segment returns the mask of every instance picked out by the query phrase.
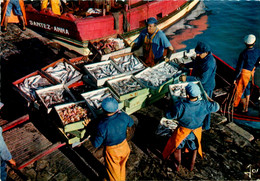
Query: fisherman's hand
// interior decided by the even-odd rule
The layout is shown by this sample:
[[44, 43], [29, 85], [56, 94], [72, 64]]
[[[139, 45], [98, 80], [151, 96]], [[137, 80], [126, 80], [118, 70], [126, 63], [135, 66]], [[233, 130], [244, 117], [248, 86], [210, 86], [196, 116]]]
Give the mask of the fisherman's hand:
[[167, 62], [169, 62], [169, 58], [166, 57], [164, 61]]
[[187, 76], [185, 75], [181, 75], [179, 79], [180, 81], [185, 82], [186, 82], [186, 80]]
[[12, 160], [9, 160], [9, 163], [14, 166], [16, 166], [16, 163], [14, 159], [10, 159]]
[[86, 118], [83, 123], [84, 127], [85, 125], [86, 127], [91, 120], [90, 118]]

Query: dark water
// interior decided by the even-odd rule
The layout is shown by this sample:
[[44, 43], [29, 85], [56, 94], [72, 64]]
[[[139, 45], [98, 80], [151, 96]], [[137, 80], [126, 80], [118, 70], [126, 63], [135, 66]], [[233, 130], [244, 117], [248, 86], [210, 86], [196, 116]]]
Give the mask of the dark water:
[[[260, 1], [227, 1], [229, 0], [216, 1], [211, 0], [211, 1], [202, 1], [193, 12], [176, 24], [165, 30], [166, 35], [170, 39], [171, 43], [177, 51], [185, 50], [194, 48], [199, 40], [206, 42], [210, 45], [212, 52], [222, 59], [230, 65], [235, 68], [239, 54], [245, 47], [243, 40], [244, 36], [248, 34], [253, 34], [257, 37], [256, 47], [260, 49]], [[260, 122], [247, 122], [235, 120], [235, 122], [254, 128], [260, 129]], [[258, 66], [258, 72], [260, 69]]]
[[[194, 12], [181, 22], [171, 27], [165, 31], [174, 47], [176, 47], [177, 51], [194, 48], [198, 40], [207, 42], [211, 46], [212, 52], [232, 66], [235, 67], [239, 54], [245, 47], [243, 41], [243, 37], [248, 34], [254, 34], [257, 38], [256, 47], [260, 48], [260, 1], [245, 1], [212, 0], [200, 2], [201, 3]], [[199, 17], [193, 17], [197, 15]]]

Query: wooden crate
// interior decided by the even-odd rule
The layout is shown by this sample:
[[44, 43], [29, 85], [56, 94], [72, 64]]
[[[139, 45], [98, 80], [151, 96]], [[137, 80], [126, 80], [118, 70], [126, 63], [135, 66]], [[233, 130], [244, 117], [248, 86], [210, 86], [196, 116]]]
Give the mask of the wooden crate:
[[[123, 101], [127, 99], [135, 97], [141, 95], [148, 95], [149, 93], [149, 89], [147, 88], [133, 76], [130, 75], [126, 76], [115, 79], [107, 81], [108, 86], [112, 89], [120, 101]], [[135, 81], [139, 84], [141, 85], [141, 89], [131, 92], [127, 93], [123, 95], [120, 95], [119, 91], [118, 93], [117, 91], [112, 84], [119, 81], [123, 80], [125, 79], [131, 79]]]
[[86, 130], [84, 129], [76, 131], [74, 131], [66, 133], [64, 131], [62, 128], [58, 128], [62, 136], [64, 137], [68, 144], [72, 144], [81, 142], [83, 137], [85, 136]]
[[125, 45], [125, 48], [115, 51], [112, 52], [107, 54], [101, 54], [93, 44], [95, 44], [93, 43], [99, 41], [102, 39], [90, 41], [88, 45], [88, 47], [93, 54], [96, 55], [96, 60], [101, 61], [105, 61], [109, 59], [109, 57], [120, 54], [125, 53], [131, 52], [131, 48], [127, 41], [120, 35], [118, 34], [119, 35], [115, 35], [108, 37], [102, 40], [107, 40], [109, 38], [118, 38], [122, 39]]
[[103, 92], [108, 91], [110, 94], [111, 92], [112, 97], [116, 99], [118, 103], [118, 108], [119, 110], [123, 108], [124, 106], [124, 101], [120, 101], [110, 88], [106, 87], [104, 88], [100, 88], [102, 89], [95, 90], [81, 94], [81, 95], [87, 103], [87, 104], [95, 117], [97, 117], [99, 115], [103, 114], [103, 111], [101, 107], [97, 108], [96, 108], [94, 104], [91, 100], [91, 98], [92, 98], [96, 95]]
[[[170, 94], [172, 98], [174, 103], [177, 101], [179, 101], [181, 99], [186, 99], [186, 97], [176, 96], [173, 91], [173, 88], [177, 86], [181, 86], [185, 88], [188, 84], [190, 82], [182, 82], [184, 83], [180, 83], [169, 85], [169, 88]], [[207, 97], [202, 85], [200, 81], [194, 81], [192, 82], [196, 84], [200, 87], [201, 93], [200, 97], [199, 95], [199, 100], [203, 100], [201, 99], [207, 100]]]
[[146, 101], [148, 105], [154, 104], [153, 103], [158, 101], [166, 96], [166, 93], [160, 93], [158, 94], [150, 94], [148, 98], [147, 97], [147, 101]]
[[[57, 84], [48, 77], [39, 71], [38, 70], [34, 72], [21, 78], [17, 80], [12, 83], [13, 85], [15, 90], [19, 92], [23, 98], [25, 98], [28, 102], [32, 102], [36, 101], [37, 97], [30, 95], [26, 94], [19, 86], [19, 84], [24, 82], [24, 80], [30, 77], [34, 76], [39, 75], [43, 78], [46, 78], [50, 84], [50, 86]], [[35, 91], [34, 89], [33, 91]]]
[[145, 101], [135, 106], [130, 108], [131, 107], [124, 107], [124, 112], [125, 112], [129, 115], [145, 107], [146, 106], [146, 102]]
[[62, 83], [61, 81], [56, 78], [55, 78], [50, 74], [45, 71], [50, 67], [53, 67], [59, 63], [63, 62], [68, 64], [72, 66], [75, 70], [79, 72], [80, 74], [76, 77], [75, 77], [72, 79], [66, 82], [63, 83], [67, 85], [73, 84], [73, 83], [78, 81], [82, 78], [83, 74], [80, 73], [81, 72], [79, 67], [78, 69], [78, 67], [74, 65], [70, 62], [64, 58], [60, 59], [48, 65], [41, 69], [42, 72], [53, 80], [57, 83]]
[[[107, 61], [105, 61], [91, 64], [87, 65], [84, 66], [84, 68], [86, 72], [89, 77], [90, 78], [91, 78], [96, 86], [97, 87], [103, 86], [107, 80], [113, 79], [119, 77], [126, 75], [122, 73], [117, 66], [118, 65], [116, 65], [110, 60]], [[115, 68], [117, 72], [118, 70], [118, 74], [111, 76], [109, 76], [98, 79], [93, 72], [93, 71], [96, 67], [105, 65], [108, 64], [112, 64]]]
[[[57, 85], [56, 85], [46, 88], [38, 90], [36, 90], [36, 93], [40, 100], [47, 110], [47, 113], [51, 113], [49, 112], [51, 111], [53, 106], [61, 104], [64, 104], [66, 102], [71, 102], [76, 101], [75, 97], [72, 94], [68, 88], [68, 87], [63, 84], [59, 84]], [[52, 104], [47, 105], [44, 100], [42, 96], [42, 94], [43, 94], [50, 91], [54, 91], [57, 90], [64, 90], [63, 96], [65, 94], [66, 97], [64, 98], [67, 99], [63, 102]]]
[[61, 109], [75, 105], [79, 105], [87, 111], [88, 118], [93, 119], [93, 115], [92, 113], [87, 106], [85, 101], [80, 101], [78, 102], [73, 102], [59, 105], [55, 106], [54, 107], [58, 115], [59, 119], [58, 125], [62, 126], [63, 129], [65, 133], [79, 130], [84, 128], [85, 126], [83, 124], [84, 120], [82, 119], [76, 122], [68, 123], [69, 124], [64, 124], [64, 120], [63, 122], [62, 118], [59, 113]]
[[[147, 66], [139, 57], [134, 54], [135, 53], [129, 52], [131, 53], [124, 53], [119, 55], [111, 56], [110, 59], [119, 67], [120, 71], [126, 73], [126, 75], [133, 74], [134, 74], [141, 71], [147, 67]], [[129, 56], [129, 55], [133, 55], [135, 59], [143, 65], [143, 67], [142, 68], [133, 70], [131, 71], [125, 71], [121, 68], [120, 67], [118, 62], [120, 61], [118, 59], [122, 57]]]
[[139, 105], [144, 103], [145, 102], [147, 97], [149, 96], [147, 95], [139, 95], [139, 96], [129, 99], [125, 100], [125, 107], [132, 108]]

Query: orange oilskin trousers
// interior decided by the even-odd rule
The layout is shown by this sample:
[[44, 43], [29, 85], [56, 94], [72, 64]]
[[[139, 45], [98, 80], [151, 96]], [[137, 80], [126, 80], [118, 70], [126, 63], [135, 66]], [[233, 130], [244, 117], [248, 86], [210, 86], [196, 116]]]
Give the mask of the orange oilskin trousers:
[[203, 157], [202, 154], [201, 140], [202, 134], [202, 127], [195, 129], [194, 130], [180, 126], [174, 131], [174, 132], [170, 138], [169, 139], [164, 149], [162, 154], [164, 159], [168, 159], [170, 156], [177, 148], [184, 139], [192, 132], [194, 133], [198, 141], [198, 153], [199, 153], [201, 157]]
[[126, 167], [125, 169], [126, 163], [130, 154], [130, 148], [128, 144], [126, 138], [123, 142], [117, 145], [111, 146], [106, 146], [105, 155], [106, 168], [109, 178], [109, 180], [114, 181], [122, 181], [126, 179]]
[[[1, 26], [4, 26], [4, 22], [6, 14], [7, 7], [10, 1], [11, 0], [6, 0], [8, 1], [5, 1], [3, 8], [3, 12], [2, 10], [3, 14], [2, 14], [3, 16], [2, 17]], [[19, 2], [23, 16], [25, 23], [26, 26], [27, 24], [26, 15], [25, 8], [23, 0], [19, 0]], [[15, 15], [14, 14], [12, 9], [11, 14], [10, 18], [9, 16], [8, 22], [14, 23], [18, 23], [19, 21], [17, 16]]]
[[144, 54], [145, 62], [147, 66], [151, 67], [155, 65], [154, 58], [154, 54], [152, 50], [152, 41], [155, 36], [159, 30], [158, 28], [152, 36], [150, 40], [148, 37], [148, 35], [145, 36], [143, 48], [144, 50]]
[[242, 95], [248, 84], [250, 80], [250, 79], [252, 75], [252, 79], [253, 81], [253, 77], [255, 68], [251, 71], [246, 69], [242, 69], [241, 73], [237, 81], [237, 89], [235, 95], [234, 103], [234, 107], [237, 107], [239, 105]]
[[[60, 8], [60, 0], [50, 0], [51, 7], [53, 13], [59, 15], [61, 15]], [[47, 8], [48, 4], [48, 2], [49, 0], [42, 0], [41, 5], [41, 10], [43, 10]]]

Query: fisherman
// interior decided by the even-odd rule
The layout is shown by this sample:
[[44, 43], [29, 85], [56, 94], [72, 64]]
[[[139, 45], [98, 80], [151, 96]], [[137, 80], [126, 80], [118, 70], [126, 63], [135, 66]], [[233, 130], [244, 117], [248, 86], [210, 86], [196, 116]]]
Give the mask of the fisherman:
[[25, 8], [23, 0], [6, 0], [3, 7], [3, 15], [1, 24], [2, 28], [2, 32], [6, 32], [7, 30], [8, 21], [9, 21], [12, 14], [11, 15], [12, 10], [14, 11], [14, 15], [18, 16], [18, 18], [20, 22], [22, 27], [21, 29], [24, 31], [26, 30], [26, 24], [27, 26], [26, 17]]
[[202, 128], [203, 122], [205, 119], [206, 115], [212, 112], [215, 112], [219, 110], [219, 105], [210, 98], [208, 96], [208, 100], [199, 100], [198, 97], [201, 93], [199, 86], [194, 83], [190, 82], [185, 88], [187, 97], [187, 99], [176, 103], [176, 106], [173, 107], [172, 110], [166, 113], [166, 117], [169, 119], [178, 119], [179, 125], [175, 130], [172, 135], [169, 139], [164, 149], [162, 154], [164, 159], [168, 159], [173, 152], [174, 156], [174, 165], [177, 171], [179, 171], [179, 167], [181, 163], [181, 149], [186, 147], [189, 151], [191, 156], [189, 162], [189, 170], [192, 171], [194, 167], [197, 151], [202, 158], [202, 149], [201, 144]]
[[47, 8], [48, 4], [48, 2], [50, 2], [51, 8], [53, 13], [57, 15], [61, 15], [60, 6], [60, 0], [42, 0], [41, 3], [41, 10], [43, 10]]
[[134, 122], [132, 118], [125, 113], [118, 111], [118, 102], [113, 98], [107, 98], [102, 101], [101, 106], [104, 111], [106, 116], [101, 120], [97, 128], [97, 132], [95, 137], [91, 141], [94, 147], [99, 147], [102, 143], [105, 147], [104, 156], [105, 157], [106, 169], [110, 180], [126, 180], [125, 169], [126, 163], [130, 154], [130, 148], [128, 144], [126, 139], [127, 133], [127, 127], [133, 126]]
[[256, 39], [255, 35], [251, 34], [244, 36], [244, 42], [246, 46], [246, 48], [240, 53], [235, 72], [235, 76], [234, 83], [235, 84], [237, 85], [237, 89], [235, 94], [234, 105], [235, 108], [239, 107], [240, 99], [243, 106], [242, 112], [246, 113], [247, 111], [248, 113], [248, 108], [250, 97], [250, 88], [252, 83], [254, 83], [254, 76], [255, 68], [259, 65], [260, 57], [260, 49], [258, 49], [254, 47], [256, 40]]
[[[8, 149], [6, 144], [2, 135], [2, 127], [0, 127], [0, 162], [1, 166], [0, 173], [0, 181], [5, 181], [7, 176], [6, 169], [6, 161], [8, 161], [11, 165], [16, 166], [16, 162], [12, 158], [12, 156], [9, 150]], [[1, 110], [4, 104], [0, 102], [0, 110]]]
[[[216, 62], [210, 50], [210, 46], [205, 43], [199, 41], [197, 44], [196, 49], [195, 47], [196, 56], [195, 60], [190, 64], [186, 65], [186, 67], [193, 67], [191, 76], [188, 76], [184, 75], [180, 76], [180, 80], [185, 82], [186, 81], [190, 82], [191, 81], [200, 81], [205, 91], [210, 98], [212, 98], [214, 87], [215, 89], [215, 77], [217, 66], [216, 67]], [[208, 130], [210, 129], [210, 113], [205, 119], [204, 126], [203, 124], [203, 129]]]
[[[151, 67], [164, 60], [168, 62], [174, 50], [174, 49], [169, 41], [163, 31], [159, 30], [157, 26], [157, 21], [154, 17], [150, 17], [147, 21], [147, 28], [143, 30], [137, 38], [130, 44], [132, 48], [132, 51], [138, 50], [142, 45], [143, 47], [143, 59], [146, 64]], [[167, 50], [167, 54], [166, 56], [166, 51], [163, 50]]]

